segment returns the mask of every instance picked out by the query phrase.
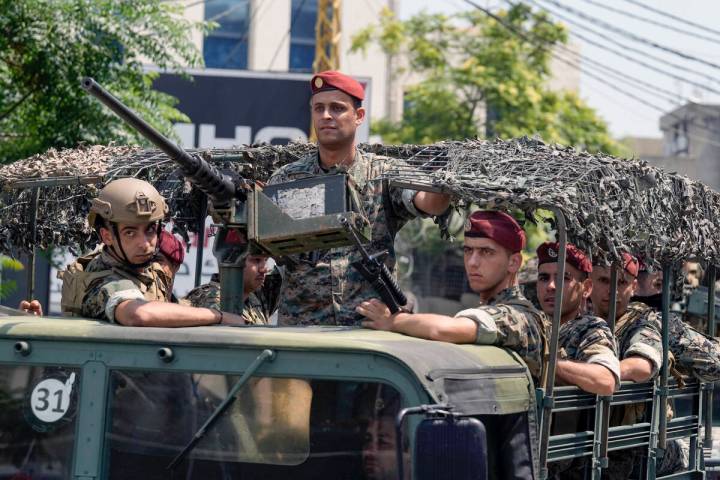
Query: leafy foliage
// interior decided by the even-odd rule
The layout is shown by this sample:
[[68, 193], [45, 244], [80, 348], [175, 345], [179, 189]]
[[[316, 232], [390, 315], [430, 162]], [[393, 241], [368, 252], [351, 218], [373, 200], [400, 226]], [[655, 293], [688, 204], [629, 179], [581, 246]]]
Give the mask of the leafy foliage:
[[[518, 5], [497, 14], [508, 24], [525, 35], [529, 41], [510, 31], [495, 20], [476, 10], [451, 15], [422, 13], [405, 21], [400, 21], [389, 11], [384, 12], [378, 25], [369, 26], [354, 37], [351, 50], [363, 51], [374, 41], [386, 52], [393, 54], [403, 53], [407, 58], [407, 66], [397, 73], [412, 72], [422, 79], [406, 91], [403, 119], [398, 124], [384, 119], [373, 125], [374, 132], [380, 134], [388, 143], [429, 143], [441, 140], [473, 138], [487, 134], [504, 138], [539, 135], [547, 142], [555, 142], [594, 152], [618, 153], [617, 145], [610, 136], [604, 122], [573, 92], [558, 92], [548, 89], [552, 48], [567, 41], [567, 33], [562, 25], [553, 23], [544, 12], [532, 12], [528, 6]], [[486, 119], [486, 133], [478, 128]], [[489, 114], [483, 119], [486, 107]]]
[[16, 290], [17, 286], [16, 282], [13, 280], [6, 280], [2, 279], [2, 271], [18, 271], [24, 268], [21, 262], [15, 259], [0, 254], [0, 300], [5, 298]]
[[162, 2], [155, 0], [0, 0], [0, 89], [0, 163], [5, 163], [45, 151], [51, 147], [73, 147], [81, 142], [105, 144], [114, 141], [125, 143], [140, 143], [140, 138], [80, 88], [80, 80], [85, 76], [92, 76], [161, 131], [171, 133], [172, 122], [187, 118], [174, 108], [175, 98], [151, 89], [153, 78], [158, 74], [145, 71], [142, 64], [151, 63], [162, 69], [175, 70], [182, 66], [199, 66], [203, 61], [190, 39], [193, 30], [206, 28], [203, 24], [183, 20], [181, 2]]

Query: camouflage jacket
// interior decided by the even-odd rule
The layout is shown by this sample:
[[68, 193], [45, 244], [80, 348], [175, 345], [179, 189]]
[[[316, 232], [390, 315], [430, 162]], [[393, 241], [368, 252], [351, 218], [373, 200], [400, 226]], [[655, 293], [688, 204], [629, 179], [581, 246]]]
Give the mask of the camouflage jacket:
[[95, 274], [95, 278], [90, 282], [82, 298], [81, 315], [86, 317], [115, 322], [115, 308], [122, 302], [127, 300], [170, 301], [171, 291], [170, 286], [172, 282], [167, 278], [161, 265], [154, 262], [139, 271], [129, 269], [121, 262], [112, 256], [103, 248], [100, 254], [94, 257], [87, 265], [82, 273], [89, 274]]
[[571, 360], [586, 363], [592, 363], [604, 366], [614, 375], [617, 389], [620, 383], [620, 370], [615, 337], [604, 319], [587, 314], [582, 314], [574, 319], [562, 324], [559, 331], [559, 340], [558, 344], [559, 358], [563, 360]]
[[[455, 317], [465, 317], [474, 321], [478, 327], [476, 344], [494, 345], [508, 348], [518, 353], [527, 365], [537, 385], [541, 376], [547, 344], [545, 333], [548, 324], [545, 315], [534, 307], [522, 294], [518, 286], [514, 286], [500, 292], [486, 304], [458, 312]], [[486, 324], [486, 315], [480, 315], [479, 311], [489, 314], [494, 320], [494, 324]]]
[[[350, 265], [352, 261], [361, 260], [361, 256], [355, 247], [344, 247], [293, 255], [285, 263], [285, 284], [278, 312], [278, 325], [359, 325], [362, 319], [355, 311], [355, 307], [361, 302], [378, 296], [369, 283]], [[371, 227], [371, 242], [365, 246], [371, 255], [386, 250], [388, 254], [385, 263], [392, 273], [395, 267], [394, 234], [410, 218], [425, 215], [416, 209], [413, 202], [416, 191], [391, 188], [386, 192], [379, 177], [390, 165], [390, 159], [369, 154], [362, 154], [358, 151], [350, 168], [334, 167], [326, 171], [320, 165], [317, 152], [274, 172], [268, 183], [273, 184], [317, 176], [348, 173], [358, 190], [360, 202]]]
[[647, 359], [652, 365], [652, 379], [658, 374], [662, 363], [662, 349], [661, 326], [660, 318], [654, 310], [646, 305], [638, 302], [633, 302], [628, 307], [626, 312], [616, 321], [615, 332], [618, 343], [620, 360], [633, 356], [639, 356]]
[[669, 346], [675, 362], [675, 367], [682, 373], [695, 376], [702, 381], [709, 382], [715, 382], [720, 380], [720, 342], [715, 338], [710, 337], [701, 333], [685, 323], [679, 315], [671, 314], [669, 318]]
[[[219, 310], [221, 307], [221, 295], [220, 284], [218, 280], [214, 279], [209, 282], [192, 289], [186, 296], [184, 300], [194, 307], [214, 308]], [[272, 312], [267, 311], [263, 303], [255, 293], [251, 293], [245, 301], [242, 315], [247, 324], [256, 325], [268, 324]]]

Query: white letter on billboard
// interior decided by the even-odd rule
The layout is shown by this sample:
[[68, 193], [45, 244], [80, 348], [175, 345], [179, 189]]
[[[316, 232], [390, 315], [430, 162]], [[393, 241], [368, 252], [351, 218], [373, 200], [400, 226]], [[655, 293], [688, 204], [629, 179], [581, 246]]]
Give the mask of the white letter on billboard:
[[201, 124], [199, 134], [199, 143], [198, 148], [229, 148], [234, 146], [250, 144], [251, 138], [251, 128], [246, 126], [235, 126], [235, 139], [225, 138], [215, 138], [216, 127], [212, 124]]
[[293, 127], [275, 127], [270, 126], [262, 128], [258, 131], [255, 137], [255, 143], [270, 143], [275, 139], [282, 139], [307, 141], [307, 135], [301, 129]]
[[181, 147], [186, 148], [195, 148], [195, 125], [191, 123], [174, 123], [174, 129], [179, 139], [179, 143]]

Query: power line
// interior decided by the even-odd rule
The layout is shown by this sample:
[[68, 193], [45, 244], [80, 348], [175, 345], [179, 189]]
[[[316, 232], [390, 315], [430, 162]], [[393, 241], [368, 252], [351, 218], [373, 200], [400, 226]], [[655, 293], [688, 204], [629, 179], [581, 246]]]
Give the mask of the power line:
[[[679, 104], [681, 99], [675, 92], [670, 91], [651, 83], [627, 74], [612, 67], [592, 59], [583, 56], [561, 44], [555, 46], [574, 56], [579, 57], [587, 64], [594, 67], [596, 71], [598, 70], [603, 74], [607, 75], [608, 73], [626, 84], [630, 82], [635, 83], [634, 87], [656, 96], [659, 94], [663, 96], [666, 101], [673, 104]], [[577, 62], [574, 66], [583, 70], [586, 70], [585, 66]], [[505, 0], [506, 3], [513, 7], [517, 6], [509, 0]], [[529, 0], [531, 2], [536, 5], [538, 4]], [[548, 21], [549, 25], [553, 23]]]
[[687, 30], [662, 22], [648, 18], [623, 10], [616, 8], [594, 0], [582, 0], [587, 3], [609, 11], [653, 25], [696, 38], [714, 43], [720, 44], [720, 38], [714, 38], [705, 36], [692, 31]]
[[669, 18], [705, 31], [713, 34], [720, 35], [720, 31], [712, 29], [703, 25], [696, 23], [681, 17], [677, 16], [665, 11], [656, 8], [637, 0], [624, 0], [624, 1], [653, 12], [659, 15]]
[[[627, 50], [633, 51], [659, 62], [664, 63], [676, 68], [701, 76], [709, 81], [716, 81], [716, 78], [695, 70], [690, 69], [628, 46], [616, 41], [615, 39], [603, 33], [588, 27], [539, 3], [535, 0], [524, 0], [547, 11], [558, 18], [568, 23], [593, 34], [609, 42], [617, 45]], [[590, 44], [619, 56], [634, 63], [678, 81], [689, 84], [712, 93], [720, 94], [720, 91], [708, 85], [668, 71], [648, 63], [636, 57], [631, 56], [621, 51], [611, 48], [580, 33], [573, 31], [573, 35]], [[508, 0], [503, 0], [512, 5], [514, 5]]]
[[[661, 113], [686, 122], [687, 120], [671, 112], [667, 112], [656, 104], [634, 94], [617, 85], [607, 81], [607, 78], [601, 77], [592, 73], [585, 71], [585, 73], [588, 77], [593, 78], [609, 86], [619, 93], [637, 102]], [[463, 0], [468, 4], [481, 11], [498, 22], [501, 26], [533, 45], [542, 47], [524, 31], [520, 30], [509, 24], [499, 16], [482, 7], [472, 0]], [[551, 54], [560, 61], [576, 68], [578, 65], [560, 56], [550, 50]], [[701, 137], [707, 142], [720, 147], [720, 143], [705, 137]], [[695, 126], [711, 133], [717, 134], [717, 132], [711, 131], [700, 125], [689, 122]]]
[[554, 0], [543, 0], [586, 20], [591, 23], [623, 36], [631, 39], [636, 42], [645, 44], [691, 61], [715, 68], [720, 70], [720, 65], [669, 47], [662, 45], [623, 29], [617, 27], [606, 22], [599, 20], [576, 9], [564, 5]]
[[[583, 56], [582, 58], [585, 63], [593, 65], [599, 68], [615, 74], [615, 77], [627, 84], [628, 80], [644, 87], [639, 89], [654, 95], [658, 93], [664, 95], [666, 100], [673, 104], [677, 104], [679, 100], [687, 103], [690, 100], [663, 88], [617, 70], [609, 66], [595, 60]], [[647, 64], [641, 60], [631, 57], [626, 56], [621, 52], [606, 47], [573, 32], [573, 34], [586, 41], [597, 46], [645, 67], [674, 79], [688, 83], [713, 93], [720, 94], [720, 90], [689, 80], [658, 68]], [[586, 27], [565, 17], [546, 7], [538, 4], [535, 0], [525, 0], [528, 2], [580, 28], [586, 29], [603, 37], [604, 35]], [[714, 135], [720, 134], [720, 132], [695, 123], [694, 125]], [[578, 54], [563, 45], [558, 44], [559, 47], [577, 56]], [[508, 0], [503, 1], [514, 7], [517, 5]], [[585, 71], [584, 66], [578, 65], [577, 67]], [[709, 77], [709, 80], [714, 81], [714, 77]], [[648, 92], [648, 89], [654, 90], [656, 92]], [[706, 108], [700, 105], [701, 109]], [[604, 75], [608, 72], [602, 72]]]
[[[593, 29], [574, 20], [546, 6], [538, 4], [535, 0], [526, 0], [534, 5], [551, 13], [558, 18], [585, 31], [593, 34], [619, 47], [680, 70], [687, 73], [691, 73], [702, 77], [710, 81], [717, 81], [716, 77], [711, 76], [703, 72], [679, 64], [673, 63], [663, 58], [651, 54], [628, 45], [617, 40], [613, 37]], [[604, 45], [599, 42], [589, 39], [583, 35], [573, 31], [574, 35], [593, 45], [606, 50], [627, 59], [663, 74], [671, 75], [657, 69], [657, 67], [650, 66], [634, 57], [630, 57], [623, 53], [619, 52]], [[688, 82], [700, 88], [706, 88], [703, 84], [687, 81]], [[675, 80], [685, 81], [684, 77], [672, 76]], [[513, 4], [506, 0], [504, 0], [508, 3]]]

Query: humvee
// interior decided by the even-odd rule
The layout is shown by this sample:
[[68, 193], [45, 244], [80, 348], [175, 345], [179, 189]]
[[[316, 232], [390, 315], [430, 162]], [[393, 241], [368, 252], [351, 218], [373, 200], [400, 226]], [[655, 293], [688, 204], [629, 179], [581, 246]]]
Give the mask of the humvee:
[[[403, 187], [447, 192], [478, 206], [524, 210], [543, 208], [551, 211], [559, 243], [559, 279], [544, 379], [536, 385], [524, 363], [515, 352], [493, 346], [458, 345], [351, 327], [201, 327], [169, 329], [124, 327], [82, 318], [28, 316], [4, 307], [0, 314], [0, 477], [98, 479], [127, 478], [467, 479], [548, 478], [548, 463], [577, 458], [587, 458], [586, 478], [599, 478], [608, 463], [608, 452], [641, 447], [648, 455], [631, 473], [640, 478], [657, 478], [657, 464], [668, 440], [686, 439], [691, 453], [687, 470], [664, 478], [704, 478], [703, 445], [707, 447], [712, 406], [712, 386], [687, 377], [681, 384], [669, 377], [667, 329], [673, 265], [691, 254], [714, 266], [719, 256], [709, 239], [718, 237], [717, 227], [706, 221], [679, 240], [671, 235], [636, 235], [656, 209], [670, 229], [678, 219], [702, 222], [720, 202], [718, 195], [687, 180], [638, 164], [559, 149], [541, 159], [532, 156], [551, 148], [527, 139], [507, 142], [478, 142], [384, 148], [406, 160], [384, 180]], [[644, 252], [663, 267], [663, 344], [666, 352], [658, 380], [645, 384], [625, 382], [612, 397], [596, 397], [573, 387], [554, 386], [565, 252], [568, 239], [615, 262], [622, 247]], [[225, 229], [245, 228], [248, 238], [271, 252], [317, 247], [318, 231], [332, 231], [332, 246], [349, 241], [341, 225], [346, 211], [309, 220], [283, 239], [273, 235], [283, 229], [262, 219], [259, 210], [280, 215], [260, 192], [242, 196], [248, 210], [232, 209], [234, 200], [207, 187], [205, 193], [223, 206], [216, 212]], [[234, 289], [245, 246], [221, 245], [216, 251], [227, 289]], [[609, 426], [609, 410], [630, 403], [646, 403], [647, 419], [633, 425]], [[582, 412], [585, 426], [574, 433], [554, 434], [551, 423], [555, 413]], [[657, 200], [679, 185], [700, 195], [705, 202], [685, 203], [691, 194], [664, 204]], [[710, 268], [712, 281], [708, 293], [708, 320], [714, 333], [714, 268]], [[685, 404], [671, 420], [661, 413], [675, 399]], [[597, 212], [580, 211], [580, 200], [607, 206]], [[584, 172], [562, 176], [575, 163], [591, 160]], [[160, 146], [171, 159], [178, 151], [168, 141]], [[511, 168], [533, 164], [526, 177]], [[236, 188], [222, 180], [222, 189], [236, 195]], [[211, 170], [192, 158], [205, 174]]]

